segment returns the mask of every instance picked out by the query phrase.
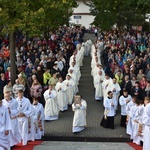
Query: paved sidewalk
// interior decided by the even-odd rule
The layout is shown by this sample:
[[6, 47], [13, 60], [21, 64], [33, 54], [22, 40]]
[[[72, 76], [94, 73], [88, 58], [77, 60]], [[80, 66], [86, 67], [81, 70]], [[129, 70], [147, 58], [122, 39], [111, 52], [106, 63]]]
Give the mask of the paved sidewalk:
[[[63, 141], [106, 141], [104, 142], [110, 141], [114, 141], [118, 142], [125, 141], [129, 141], [129, 136], [125, 134], [125, 129], [120, 127], [120, 111], [115, 118], [115, 130], [102, 128], [100, 125], [100, 122], [103, 116], [103, 107], [102, 102], [99, 102], [95, 101], [94, 96], [94, 92], [93, 79], [91, 75], [91, 60], [90, 56], [84, 58], [83, 67], [81, 67], [81, 72], [82, 76], [79, 85], [79, 90], [83, 97], [87, 102], [88, 107], [87, 110], [87, 125], [86, 129], [82, 132], [78, 134], [73, 134], [72, 132], [73, 112], [70, 106], [68, 110], [64, 112], [60, 112], [59, 119], [56, 121], [46, 122], [45, 125], [45, 135], [44, 140]], [[91, 35], [87, 34], [85, 35], [86, 39], [90, 38], [95, 39], [94, 35]]]
[[98, 143], [94, 142], [93, 143], [87, 142], [44, 142], [40, 145], [35, 147], [34, 150], [135, 150], [127, 144], [125, 143], [106, 143], [96, 142]]

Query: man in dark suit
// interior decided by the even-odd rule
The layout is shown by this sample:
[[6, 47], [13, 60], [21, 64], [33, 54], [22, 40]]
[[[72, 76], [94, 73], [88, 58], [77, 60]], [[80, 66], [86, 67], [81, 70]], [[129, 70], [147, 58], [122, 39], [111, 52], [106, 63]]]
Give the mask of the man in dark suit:
[[127, 94], [131, 94], [131, 92], [132, 84], [130, 80], [129, 75], [125, 75], [124, 79], [122, 83], [122, 89], [121, 93], [123, 93], [123, 90], [125, 90], [129, 93]]
[[136, 97], [141, 100], [144, 99], [144, 90], [143, 92], [142, 88], [140, 88], [138, 80], [137, 82], [136, 80], [135, 85], [132, 89], [131, 91], [131, 95]]

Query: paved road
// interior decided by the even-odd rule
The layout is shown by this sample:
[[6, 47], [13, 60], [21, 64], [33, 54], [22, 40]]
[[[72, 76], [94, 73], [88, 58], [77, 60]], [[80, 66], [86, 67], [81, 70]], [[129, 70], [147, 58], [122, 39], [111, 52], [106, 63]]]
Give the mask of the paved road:
[[42, 145], [38, 146], [35, 147], [34, 150], [133, 150], [133, 148], [131, 148], [128, 144], [124, 143], [104, 143], [96, 142], [98, 143], [92, 142], [94, 143], [84, 142], [43, 142]]
[[[120, 111], [115, 118], [115, 128], [114, 130], [110, 129], [105, 129], [99, 126], [101, 120], [103, 116], [103, 107], [102, 102], [98, 102], [94, 100], [94, 93], [93, 80], [91, 74], [91, 70], [90, 66], [91, 60], [90, 56], [84, 58], [83, 67], [81, 67], [81, 72], [82, 76], [79, 85], [79, 90], [83, 97], [87, 102], [88, 106], [87, 111], [87, 125], [86, 130], [76, 135], [72, 133], [72, 129], [73, 113], [71, 107], [65, 112], [60, 112], [59, 119], [56, 121], [45, 123], [45, 140], [52, 140], [56, 141], [60, 140], [75, 141], [128, 141], [129, 139], [125, 132], [125, 129], [120, 127], [119, 125], [120, 121]], [[91, 39], [95, 39], [94, 35], [92, 35], [86, 34], [85, 37], [86, 39], [91, 38]]]

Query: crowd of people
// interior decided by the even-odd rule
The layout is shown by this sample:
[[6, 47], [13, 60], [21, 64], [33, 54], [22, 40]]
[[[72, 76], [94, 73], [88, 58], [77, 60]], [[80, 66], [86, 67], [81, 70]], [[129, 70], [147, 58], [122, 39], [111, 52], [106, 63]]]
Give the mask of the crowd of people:
[[104, 111], [104, 116], [100, 124], [104, 127], [114, 129], [114, 119], [118, 109], [118, 103], [121, 107], [121, 117], [120, 126], [126, 128], [126, 133], [129, 134], [134, 143], [140, 145], [142, 140], [144, 144], [143, 149], [148, 150], [150, 141], [150, 98], [149, 100], [150, 94], [150, 33], [139, 31], [132, 29], [127, 32], [126, 30], [121, 33], [115, 29], [109, 32], [100, 32], [96, 41], [92, 47], [91, 54], [92, 59], [91, 64], [91, 74], [93, 77], [93, 82], [95, 90], [95, 100], [99, 101], [103, 99]]
[[78, 94], [78, 86], [81, 75], [80, 68], [83, 64], [83, 57], [91, 55], [92, 59], [91, 64], [91, 73], [95, 90], [95, 100], [99, 101], [103, 100], [104, 110], [104, 116], [100, 124], [104, 127], [113, 129], [115, 128], [114, 121], [115, 116], [118, 112], [119, 106], [121, 106], [121, 115], [120, 126], [126, 128], [126, 131], [130, 136], [134, 143], [139, 145], [143, 140], [144, 146], [144, 150], [148, 150], [150, 135], [150, 78], [150, 34], [145, 32], [138, 32], [135, 30], [125, 31], [121, 34], [116, 30], [108, 32], [96, 32], [97, 39], [93, 45], [90, 39], [84, 43], [82, 38], [83, 38], [85, 31], [85, 27], [64, 27], [59, 28], [55, 33], [51, 32], [45, 37], [45, 36], [29, 38], [25, 35], [18, 33], [16, 37], [16, 54], [17, 78], [14, 85], [11, 84], [9, 41], [8, 38], [0, 37], [0, 47], [1, 51], [0, 56], [0, 97], [0, 114], [2, 119], [0, 119], [0, 147], [9, 150], [11, 146], [13, 146], [21, 142], [25, 146], [29, 140], [33, 141], [37, 139], [41, 139], [44, 134], [44, 121], [59, 120], [59, 112], [67, 110], [69, 105], [72, 106], [74, 113], [73, 125], [72, 132], [75, 133], [84, 130], [86, 123], [86, 116], [87, 102]]
[[[89, 54], [89, 52], [92, 44], [90, 40], [82, 44], [85, 30], [84, 27], [64, 27], [59, 28], [55, 33], [49, 33], [49, 38], [40, 37], [28, 38], [24, 35], [20, 34], [16, 37], [16, 53], [17, 61], [16, 59], [17, 73], [17, 78], [14, 85], [11, 84], [11, 80], [10, 63], [9, 56], [1, 55], [0, 60], [0, 71], [1, 75], [0, 82], [0, 93], [1, 97], [0, 102], [0, 112], [1, 116], [0, 123], [0, 147], [4, 149], [4, 150], [8, 150], [15, 145], [22, 142], [23, 145], [27, 145], [28, 141], [33, 141], [37, 139], [41, 139], [44, 134], [44, 121], [48, 122], [52, 120], [58, 120], [60, 111], [65, 111], [68, 109], [68, 105], [72, 106], [72, 108], [75, 113], [72, 132], [79, 132], [84, 129], [84, 128], [80, 128], [82, 123], [82, 125], [84, 127], [86, 123], [85, 121], [79, 119], [79, 113], [85, 116], [82, 118], [86, 118], [86, 114], [82, 112], [86, 110], [86, 103], [79, 94], [78, 97], [78, 103], [74, 103], [74, 97], [78, 91], [79, 82], [81, 75], [80, 68], [83, 64], [83, 56]], [[4, 51], [9, 51], [9, 41], [1, 36], [0, 41], [2, 55]]]

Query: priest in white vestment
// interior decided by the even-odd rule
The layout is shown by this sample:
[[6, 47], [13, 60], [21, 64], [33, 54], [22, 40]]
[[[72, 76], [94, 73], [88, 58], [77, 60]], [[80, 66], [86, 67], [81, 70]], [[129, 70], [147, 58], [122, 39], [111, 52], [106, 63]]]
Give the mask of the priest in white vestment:
[[87, 40], [84, 44], [84, 50], [85, 48], [84, 52], [84, 56], [88, 56], [89, 54], [88, 49], [88, 45]]
[[57, 120], [58, 118], [59, 113], [59, 109], [56, 97], [57, 96], [56, 91], [57, 90], [54, 90], [52, 85], [49, 85], [49, 89], [44, 92], [45, 106], [44, 115], [45, 113], [45, 120], [49, 121], [52, 120]]
[[74, 96], [79, 90], [78, 89], [78, 85], [79, 83], [76, 75], [73, 69], [71, 67], [68, 71], [69, 76], [70, 74], [71, 80], [73, 80], [75, 84], [74, 89]]
[[78, 58], [79, 62], [79, 66], [83, 66], [83, 62], [84, 52], [84, 43], [81, 48], [81, 46], [79, 46], [78, 50], [77, 48], [77, 53], [76, 58]]
[[105, 77], [105, 73], [103, 69], [101, 64], [97, 63], [95, 66], [95, 67], [92, 68], [91, 74], [93, 77], [97, 75], [99, 71], [102, 71], [102, 73]]
[[136, 98], [134, 97], [132, 97], [132, 101], [129, 102], [126, 107], [127, 118], [126, 122], [127, 120], [126, 133], [130, 135], [131, 135], [132, 130], [132, 126], [131, 113], [131, 109], [134, 105], [135, 107], [135, 102]]
[[104, 44], [103, 40], [98, 40], [97, 42], [97, 46], [100, 51], [100, 54], [104, 49]]
[[80, 66], [79, 62], [79, 58], [77, 56], [77, 51], [74, 51], [72, 56], [70, 58], [69, 62], [69, 66], [71, 66], [72, 62], [74, 62], [75, 61], [77, 66]]
[[80, 95], [78, 96], [79, 100], [75, 100], [73, 104], [72, 105], [72, 109], [74, 112], [73, 125], [72, 132], [75, 133], [80, 132], [85, 129], [86, 123], [86, 114], [87, 104], [85, 100], [84, 101]]
[[91, 52], [91, 56], [93, 59], [95, 55], [96, 56], [99, 58], [100, 61], [100, 53], [98, 49], [96, 49], [98, 48], [94, 46], [93, 50]]
[[133, 138], [133, 143], [134, 143], [138, 145], [142, 144], [141, 143], [141, 137], [138, 132], [139, 132], [139, 128], [142, 120], [144, 109], [144, 104], [142, 103], [140, 103], [139, 99], [138, 101], [138, 105], [139, 103], [136, 113], [133, 112], [132, 114], [134, 114], [135, 119], [134, 120], [132, 126], [133, 124], [133, 128], [132, 132], [134, 137]]
[[21, 142], [21, 135], [18, 129], [19, 128], [18, 124], [18, 120], [17, 117], [19, 113], [18, 108], [17, 110], [18, 106], [18, 103], [16, 99], [11, 98], [10, 92], [5, 92], [7, 93], [4, 93], [3, 105], [7, 107], [8, 109], [11, 121], [10, 120], [11, 125], [11, 129], [9, 134], [10, 138], [10, 146], [13, 146]]
[[68, 108], [67, 92], [67, 87], [65, 83], [64, 83], [62, 78], [60, 77], [58, 82], [57, 83], [55, 87], [56, 93], [57, 91], [57, 102], [60, 110], [63, 111], [67, 110]]
[[116, 111], [118, 106], [118, 97], [119, 99], [121, 89], [119, 84], [116, 82], [116, 78], [113, 78], [112, 82], [110, 85], [109, 83], [108, 90], [113, 92], [113, 97], [115, 101], [116, 99], [116, 104], [115, 113], [116, 115]]
[[[146, 114], [147, 113], [145, 107], [146, 109], [146, 105], [150, 103], [150, 98], [149, 97], [145, 97], [144, 100], [144, 104], [143, 113], [141, 117], [140, 116], [141, 120], [139, 122], [139, 128], [138, 132], [139, 138], [141, 142], [144, 142], [144, 137], [145, 129], [145, 125], [143, 124], [143, 120], [146, 120], [144, 118], [146, 117], [144, 117]], [[150, 146], [150, 145], [149, 144], [149, 146]]]
[[144, 133], [143, 146], [143, 150], [149, 150], [150, 148], [150, 103], [148, 103], [145, 108], [143, 118], [143, 123], [145, 127], [144, 128]]
[[97, 75], [99, 71], [99, 68], [100, 64], [98, 63], [96, 64], [95, 65], [92, 69], [91, 74], [93, 77]]
[[90, 51], [91, 58], [95, 50], [95, 46], [94, 43], [91, 47], [91, 53]]
[[1, 115], [0, 120], [0, 147], [1, 147], [5, 150], [10, 150], [10, 144], [9, 133], [11, 129], [11, 123], [9, 114], [8, 109], [7, 107], [2, 104], [2, 100], [0, 98], [0, 117]]
[[19, 129], [20, 135], [21, 133], [22, 143], [23, 145], [27, 145], [28, 138], [28, 134], [30, 129], [29, 123], [29, 119], [32, 113], [31, 104], [28, 98], [24, 97], [23, 91], [21, 90], [18, 91], [18, 96], [16, 100], [17, 100], [18, 104], [18, 108], [17, 108], [19, 112], [18, 119]]
[[104, 109], [104, 116], [101, 122], [101, 126], [103, 126], [105, 128], [109, 128], [114, 129], [114, 118], [115, 112], [116, 102], [113, 97], [113, 93], [110, 91], [109, 90], [107, 94], [109, 95], [104, 99], [104, 103], [103, 103], [105, 111]]
[[105, 73], [104, 70], [102, 66], [102, 64], [100, 64], [98, 68], [100, 68], [97, 70], [102, 71], [102, 73], [105, 77]]
[[91, 68], [94, 68], [98, 62], [99, 65], [100, 63], [101, 65], [101, 62], [99, 58], [98, 59], [97, 55], [93, 57], [91, 63]]
[[42, 137], [43, 135], [44, 137], [44, 118], [45, 120], [44, 113], [44, 109], [42, 104], [38, 102], [38, 98], [33, 98], [32, 111], [33, 109], [33, 116], [32, 116], [35, 127], [34, 125], [35, 134], [34, 137], [36, 139], [41, 139]]
[[103, 92], [102, 85], [104, 78], [104, 74], [102, 74], [102, 70], [101, 72], [100, 70], [96, 76], [94, 76], [94, 81], [95, 95], [95, 100], [102, 100], [103, 98]]
[[68, 104], [71, 105], [73, 101], [74, 94], [75, 84], [73, 80], [72, 80], [70, 75], [68, 74], [67, 73], [66, 80], [64, 80], [65, 85], [66, 83], [67, 89], [67, 94]]
[[86, 51], [85, 55], [88, 56], [90, 54], [92, 45], [92, 41], [90, 39], [86, 41]]
[[69, 69], [67, 70], [73, 69], [77, 77], [78, 82], [79, 82], [81, 75], [80, 69], [79, 66], [75, 65], [77, 63], [73, 62], [72, 63]]
[[132, 124], [132, 127], [130, 139], [134, 140], [133, 141], [133, 143], [135, 143], [139, 145], [141, 143], [136, 143], [136, 141], [138, 138], [138, 126], [139, 128], [138, 120], [139, 116], [138, 111], [139, 106], [138, 108], [139, 104], [139, 100], [137, 98], [135, 101], [135, 105], [131, 108], [130, 112], [130, 116]]
[[[75, 62], [76, 62], [76, 52], [74, 52], [72, 56], [71, 56], [69, 61], [69, 65], [70, 67], [72, 63]], [[76, 64], [79, 66], [79, 64], [77, 62]]]
[[126, 109], [127, 105], [131, 100], [132, 102], [132, 99], [131, 94], [130, 96], [126, 90], [124, 90], [123, 92], [123, 96], [122, 94], [119, 99], [119, 103], [121, 107], [121, 118], [120, 125], [121, 127], [125, 127], [126, 129], [126, 124], [127, 114]]
[[112, 83], [112, 79], [110, 78], [108, 74], [105, 74], [105, 77], [102, 84], [103, 89], [103, 93], [104, 101], [106, 97], [107, 99], [108, 93], [109, 89], [110, 91], [109, 87]]

